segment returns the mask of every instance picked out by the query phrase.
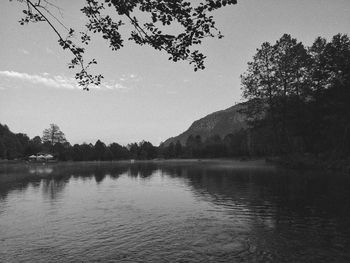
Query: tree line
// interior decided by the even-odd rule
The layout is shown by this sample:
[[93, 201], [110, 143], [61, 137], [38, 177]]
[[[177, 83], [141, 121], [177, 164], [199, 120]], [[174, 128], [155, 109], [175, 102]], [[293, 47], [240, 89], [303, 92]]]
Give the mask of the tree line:
[[135, 159], [151, 159], [156, 157], [156, 148], [151, 143], [147, 142], [133, 143], [126, 146], [123, 146], [117, 143], [111, 143], [108, 146], [100, 140], [97, 140], [95, 144], [87, 144], [87, 143], [71, 145], [66, 139], [64, 134], [56, 124], [51, 124], [49, 128], [44, 130], [42, 137], [36, 136], [31, 139], [25, 134], [21, 133], [16, 134], [10, 131], [7, 125], [0, 125], [0, 159], [6, 159], [10, 160], [17, 159], [26, 159], [30, 156], [40, 153], [50, 153], [54, 155], [56, 159], [63, 161], [73, 160], [74, 161], [112, 160]]
[[172, 142], [166, 146], [162, 144], [159, 147], [158, 154], [163, 158], [169, 159], [174, 158], [214, 158], [237, 157], [245, 157], [249, 156], [249, 150], [247, 142], [249, 137], [247, 130], [242, 130], [232, 133], [228, 134], [222, 138], [221, 136], [217, 135], [210, 136], [206, 138], [203, 138], [199, 135], [190, 135], [184, 144], [181, 144], [180, 141]]
[[247, 112], [251, 126], [251, 142], [258, 142], [252, 150], [265, 155], [278, 155], [292, 153], [307, 153], [327, 158], [339, 159], [348, 157], [350, 152], [350, 40], [347, 35], [337, 34], [329, 41], [319, 36], [308, 48], [289, 35], [285, 33], [274, 45], [266, 42], [258, 49], [252, 61], [248, 63], [248, 70], [241, 76], [243, 97], [249, 101]]
[[59, 161], [105, 161], [135, 159], [140, 160], [146, 160], [160, 158], [168, 159], [177, 158], [209, 158], [245, 156], [249, 154], [246, 141], [248, 137], [248, 132], [242, 130], [233, 134], [229, 134], [222, 139], [219, 135], [216, 135], [203, 139], [198, 135], [195, 136], [191, 135], [187, 138], [186, 142], [183, 146], [179, 141], [167, 145], [162, 144], [158, 147], [149, 142], [145, 141], [137, 143], [133, 143], [123, 146], [115, 142], [108, 145], [98, 139], [95, 144], [87, 143], [71, 145], [66, 139], [64, 134], [57, 125], [51, 123], [50, 128], [44, 130], [42, 137], [36, 136], [31, 139], [25, 134], [21, 133], [14, 134], [6, 125], [0, 125], [0, 159], [6, 159], [10, 160], [17, 159], [28, 159], [29, 156], [41, 153], [52, 153]]

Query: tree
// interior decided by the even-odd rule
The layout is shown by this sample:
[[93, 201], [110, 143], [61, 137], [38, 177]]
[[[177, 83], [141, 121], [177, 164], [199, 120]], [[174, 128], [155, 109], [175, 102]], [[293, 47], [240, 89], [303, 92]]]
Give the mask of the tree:
[[[305, 48], [303, 44], [285, 33], [273, 46], [266, 42], [258, 50], [252, 61], [248, 65], [248, 70], [242, 76], [243, 97], [249, 100], [248, 104], [258, 105], [264, 112], [263, 116], [252, 121], [248, 136], [249, 145], [253, 146], [252, 151], [258, 154], [289, 153], [293, 152], [297, 153], [304, 152], [319, 154], [335, 159], [347, 157], [350, 153], [350, 60], [350, 38], [346, 35], [336, 34], [330, 42], [319, 36], [309, 48]], [[248, 111], [257, 117], [256, 111], [252, 111], [248, 106]], [[228, 145], [233, 140], [227, 138]]]
[[25, 151], [28, 146], [29, 139], [27, 135], [22, 133], [16, 134], [10, 131], [10, 129], [5, 125], [0, 124], [0, 158], [3, 159], [10, 159], [21, 158], [25, 155]]
[[114, 161], [115, 160], [128, 159], [129, 157], [129, 153], [126, 147], [122, 146], [117, 143], [113, 143], [108, 146], [108, 147], [112, 153]]
[[170, 159], [175, 157], [175, 147], [173, 142], [172, 142], [167, 146], [169, 147], [166, 147], [165, 157]]
[[[301, 117], [304, 112], [304, 104], [307, 98], [309, 85], [307, 76], [310, 60], [307, 50], [302, 43], [293, 38], [289, 34], [285, 34], [273, 45], [267, 42], [263, 43], [261, 47], [253, 58], [253, 61], [248, 63], [248, 69], [246, 73], [242, 75], [242, 81], [243, 97], [250, 100], [248, 111], [252, 115], [256, 117], [253, 121], [256, 128], [259, 121], [263, 121], [263, 125], [267, 124], [271, 125], [271, 129], [275, 134], [277, 140], [277, 144], [281, 146], [281, 151], [288, 151], [291, 146], [289, 131], [291, 127], [296, 128], [302, 127], [301, 122]], [[261, 115], [262, 109], [266, 113], [263, 119]]]
[[277, 92], [275, 84], [275, 66], [273, 57], [274, 55], [274, 50], [273, 46], [269, 42], [264, 42], [261, 47], [254, 56], [252, 62], [248, 62], [248, 67], [247, 72], [241, 75], [242, 85], [243, 97], [251, 101], [260, 102], [258, 103], [250, 103], [248, 104], [250, 116], [256, 116], [258, 112], [262, 111], [263, 105], [267, 102], [270, 108], [274, 107], [273, 99]]
[[65, 161], [69, 160], [70, 157], [71, 159], [70, 152], [71, 146], [68, 141], [64, 143], [56, 143], [53, 147], [53, 151], [57, 157], [60, 161]]
[[224, 145], [220, 136], [216, 134], [216, 135], [209, 136], [204, 142], [204, 147], [203, 154], [207, 157], [224, 157], [226, 154], [226, 150]]
[[6, 148], [4, 143], [2, 139], [0, 139], [0, 159], [5, 159], [6, 157]]
[[[109, 42], [109, 47], [115, 51], [124, 46], [124, 40], [120, 32], [122, 27], [128, 24], [132, 28], [128, 39], [140, 45], [148, 45], [157, 50], [164, 51], [170, 55], [169, 60], [177, 61], [184, 60], [194, 65], [194, 70], [203, 69], [205, 56], [191, 46], [201, 44], [206, 37], [224, 37], [216, 27], [214, 19], [210, 13], [224, 6], [236, 4], [238, 0], [201, 0], [194, 5], [193, 1], [181, 0], [86, 0], [86, 4], [81, 10], [87, 19], [86, 32], [80, 32], [80, 39], [83, 45], [87, 45], [91, 40], [91, 33], [98, 33]], [[86, 63], [83, 57], [85, 49], [72, 41], [77, 32], [73, 28], [68, 29], [66, 38], [51, 20], [52, 14], [51, 9], [54, 5], [48, 0], [17, 0], [25, 5], [24, 16], [20, 21], [22, 25], [32, 22], [46, 22], [57, 35], [59, 44], [62, 48], [68, 50], [74, 55], [69, 65], [70, 68], [80, 67], [80, 71], [76, 75], [79, 85], [87, 89], [90, 84], [100, 85], [103, 75], [92, 75], [87, 72], [91, 64], [97, 64], [95, 59]], [[170, 34], [169, 31], [175, 27], [181, 31], [177, 34]], [[60, 25], [64, 25], [57, 17], [53, 17]], [[147, 14], [146, 20], [140, 13]]]
[[146, 141], [143, 141], [139, 143], [139, 153], [138, 158], [141, 159], [152, 159], [156, 158], [157, 154], [157, 150], [155, 146], [153, 146], [150, 142]]
[[62, 144], [66, 142], [66, 139], [64, 134], [56, 124], [50, 124], [50, 128], [46, 129], [43, 131], [42, 142], [45, 143], [49, 144], [52, 150], [53, 150], [53, 146], [58, 143]]
[[179, 140], [177, 140], [174, 148], [175, 152], [175, 156], [178, 158], [179, 156], [180, 158], [183, 152], [183, 148], [182, 145]]
[[77, 144], [74, 144], [71, 150], [71, 156], [73, 161], [87, 161], [84, 158], [83, 153], [84, 155], [84, 153], [81, 146]]
[[139, 153], [139, 147], [137, 143], [130, 143], [132, 144], [128, 144], [127, 147], [128, 150], [130, 154], [130, 158], [134, 159], [138, 159]]
[[[350, 95], [350, 38], [346, 35], [336, 34], [329, 43], [324, 38], [318, 38], [310, 48], [309, 52], [313, 62], [310, 67], [311, 84], [312, 92], [309, 105], [311, 114], [309, 130], [309, 139], [316, 146], [313, 150], [317, 152], [327, 149], [333, 149], [332, 155], [337, 158], [342, 155], [350, 153]], [[317, 137], [312, 131], [317, 130]], [[324, 138], [316, 143], [315, 143], [319, 138]]]
[[187, 138], [186, 143], [186, 147], [187, 157], [199, 157], [201, 154], [203, 146], [202, 144], [202, 140], [200, 135], [194, 135], [196, 136], [191, 135]]
[[226, 148], [226, 152], [229, 157], [235, 157], [240, 156], [247, 155], [246, 147], [244, 147], [246, 143], [246, 133], [244, 130], [240, 130], [232, 134], [227, 134], [224, 138], [223, 142]]
[[105, 153], [107, 149], [106, 145], [102, 142], [99, 140], [97, 140], [94, 146], [94, 160], [98, 160], [100, 161], [105, 159], [106, 153]]
[[42, 141], [40, 137], [41, 136], [35, 136], [34, 138], [29, 141], [29, 145], [28, 150], [26, 154], [29, 155], [36, 154], [42, 150]]

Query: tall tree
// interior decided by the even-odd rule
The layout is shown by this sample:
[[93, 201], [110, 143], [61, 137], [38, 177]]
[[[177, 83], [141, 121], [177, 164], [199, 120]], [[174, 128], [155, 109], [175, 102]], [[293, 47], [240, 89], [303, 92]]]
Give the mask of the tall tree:
[[52, 148], [56, 143], [60, 143], [62, 144], [66, 142], [66, 139], [64, 134], [56, 124], [50, 124], [50, 126], [49, 128], [44, 130], [43, 132], [42, 141], [44, 143], [48, 143]]
[[313, 149], [320, 152], [320, 149], [333, 148], [333, 155], [337, 158], [341, 155], [350, 153], [350, 141], [350, 55], [350, 38], [346, 35], [336, 34], [329, 43], [324, 39], [318, 37], [309, 50], [309, 52], [313, 59], [313, 62], [310, 71], [313, 93], [311, 97], [310, 109], [312, 112], [312, 117], [310, 130], [314, 129], [318, 131], [317, 136], [310, 136], [311, 141], [320, 138], [325, 138], [317, 143], [319, 149]]
[[[288, 34], [284, 34], [273, 46], [267, 42], [263, 43], [261, 47], [253, 58], [253, 61], [248, 63], [248, 69], [246, 73], [242, 75], [242, 83], [243, 97], [252, 101], [248, 105], [248, 112], [255, 117], [255, 125], [261, 121], [263, 125], [269, 124], [275, 134], [276, 144], [281, 146], [281, 151], [289, 151], [291, 146], [288, 122], [299, 122], [292, 127], [301, 127], [300, 118], [303, 112], [303, 104], [306, 98], [308, 85], [307, 72], [309, 61], [309, 57], [306, 49], [301, 42], [299, 42]], [[262, 110], [266, 116], [261, 115]]]
[[106, 152], [107, 148], [105, 144], [99, 140], [97, 140], [94, 146], [94, 158], [95, 160], [99, 160], [100, 161], [105, 159]]

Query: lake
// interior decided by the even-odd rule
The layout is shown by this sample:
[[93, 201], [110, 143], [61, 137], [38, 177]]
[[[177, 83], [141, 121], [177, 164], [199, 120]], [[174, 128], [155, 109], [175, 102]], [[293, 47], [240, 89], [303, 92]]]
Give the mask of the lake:
[[274, 167], [260, 162], [216, 161], [186, 161], [182, 162], [107, 163], [62, 163], [42, 165], [10, 164], [0, 166], [0, 262], [233, 262], [350, 262], [350, 176], [330, 172], [310, 171], [292, 171]]

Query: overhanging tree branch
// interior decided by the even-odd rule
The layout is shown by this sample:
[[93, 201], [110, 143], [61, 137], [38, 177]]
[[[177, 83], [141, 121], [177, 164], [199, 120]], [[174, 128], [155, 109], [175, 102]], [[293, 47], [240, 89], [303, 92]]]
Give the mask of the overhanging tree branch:
[[[140, 45], [148, 44], [157, 50], [162, 50], [166, 52], [170, 55], [169, 60], [177, 61], [184, 60], [194, 65], [194, 70], [205, 69], [204, 62], [206, 56], [195, 49], [192, 46], [201, 44], [203, 39], [209, 37], [215, 37], [222, 38], [222, 35], [215, 25], [214, 17], [208, 14], [224, 6], [236, 4], [237, 0], [202, 0], [194, 6], [193, 2], [186, 0], [86, 0], [86, 4], [81, 10], [86, 16], [89, 22], [85, 25], [88, 31], [81, 33], [80, 37], [83, 44], [87, 44], [92, 40], [88, 32], [96, 33], [101, 32], [103, 38], [109, 41], [109, 45], [112, 50], [118, 50], [122, 47], [124, 41], [118, 29], [124, 25], [123, 17], [128, 20], [134, 29], [131, 31], [129, 39]], [[64, 39], [55, 26], [41, 9], [51, 16], [64, 28], [68, 28], [47, 9], [47, 5], [49, 5], [58, 8], [47, 0], [39, 0], [35, 3], [31, 0], [17, 0], [27, 4], [27, 10], [23, 11], [26, 16], [19, 22], [22, 24], [33, 22], [45, 21], [56, 34], [59, 39], [58, 41], [62, 48], [70, 50], [74, 57], [69, 64], [69, 68], [75, 68], [75, 66], [79, 66], [81, 70], [75, 76], [78, 81], [79, 85], [88, 90], [89, 85], [100, 85], [103, 75], [91, 75], [87, 71], [91, 64], [97, 64], [95, 59], [85, 64], [83, 57], [85, 49], [74, 44], [71, 39], [75, 31], [71, 29], [68, 30], [68, 36]], [[136, 9], [149, 15], [150, 22], [142, 23], [132, 14]], [[169, 34], [163, 33], [163, 29], [173, 24], [177, 24], [182, 31], [177, 34]], [[113, 9], [119, 16], [117, 20], [108, 15], [103, 15], [102, 12], [106, 9], [105, 5]], [[43, 6], [42, 2], [48, 4]]]

